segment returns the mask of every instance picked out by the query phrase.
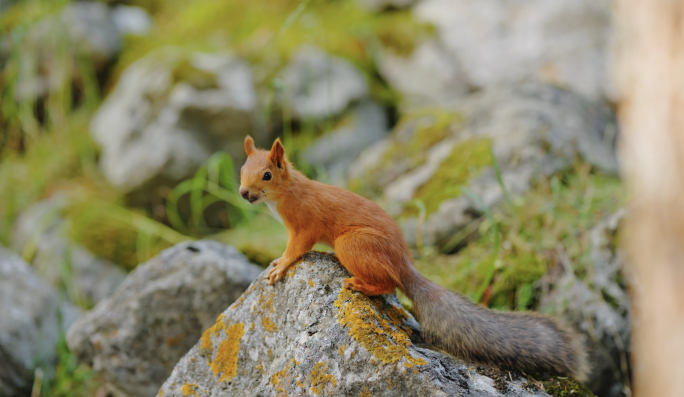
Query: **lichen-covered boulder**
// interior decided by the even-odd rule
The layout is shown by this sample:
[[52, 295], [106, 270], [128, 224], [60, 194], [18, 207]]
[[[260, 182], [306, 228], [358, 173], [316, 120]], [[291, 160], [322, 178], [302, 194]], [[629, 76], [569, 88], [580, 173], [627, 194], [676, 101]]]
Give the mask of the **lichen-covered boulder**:
[[462, 395], [483, 396], [514, 396], [547, 395], [532, 382], [527, 381], [514, 372], [478, 369], [464, 364], [450, 356], [431, 349], [420, 341], [420, 327], [412, 316], [403, 309], [394, 294], [373, 298], [342, 288], [343, 279], [349, 276], [333, 255], [309, 251], [300, 262], [288, 271], [286, 277], [271, 287], [259, 277], [242, 296], [219, 316], [214, 325], [207, 329], [192, 349], [182, 358], [158, 393], [159, 397], [216, 396], [448, 396]]
[[172, 186], [189, 177], [216, 151], [225, 150], [238, 165], [246, 158], [242, 144], [245, 134], [252, 132], [253, 120], [256, 99], [250, 66], [233, 56], [222, 54], [188, 53], [176, 48], [164, 48], [153, 52], [138, 60], [125, 70], [117, 84], [93, 117], [90, 127], [92, 136], [102, 148], [100, 165], [105, 176], [116, 188], [125, 193], [137, 192], [142, 201], [148, 196], [144, 193], [160, 186]]
[[39, 367], [47, 380], [54, 374], [54, 367], [57, 357], [57, 343], [64, 330], [78, 317], [78, 310], [60, 298], [58, 291], [37, 275], [31, 267], [16, 254], [0, 246], [0, 396], [15, 397], [30, 395], [33, 384], [34, 370]]
[[540, 83], [521, 83], [492, 87], [450, 107], [420, 109], [409, 113], [401, 120], [390, 137], [363, 152], [350, 169], [348, 188], [366, 196], [378, 198], [389, 212], [399, 220], [409, 244], [416, 244], [420, 236], [425, 245], [442, 244], [483, 213], [483, 206], [493, 207], [507, 196], [512, 199], [527, 192], [537, 176], [550, 174], [568, 167], [579, 158], [604, 172], [615, 173], [618, 168], [614, 147], [617, 132], [613, 115], [605, 104], [588, 100], [570, 91]]
[[210, 326], [220, 312], [238, 298], [262, 270], [251, 264], [235, 248], [211, 241], [198, 241], [178, 244], [138, 267], [124, 281], [112, 296], [102, 301], [91, 311], [81, 316], [68, 331], [67, 340], [69, 347], [78, 358], [103, 375], [110, 388], [124, 396], [143, 397], [153, 396], [171, 372], [175, 364], [199, 338], [202, 330]]

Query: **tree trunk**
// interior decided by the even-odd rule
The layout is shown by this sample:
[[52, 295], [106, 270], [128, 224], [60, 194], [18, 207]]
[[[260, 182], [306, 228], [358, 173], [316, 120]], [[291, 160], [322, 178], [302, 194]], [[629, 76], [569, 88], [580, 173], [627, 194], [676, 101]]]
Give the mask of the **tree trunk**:
[[632, 295], [634, 308], [632, 357], [634, 376], [634, 395], [638, 397], [655, 396], [684, 396], [684, 2], [675, 0], [617, 0], [615, 19], [617, 27], [617, 55], [614, 72], [620, 97], [619, 116], [623, 134], [621, 138], [621, 161], [633, 202], [633, 208], [627, 221], [623, 246], [627, 249], [632, 277]]

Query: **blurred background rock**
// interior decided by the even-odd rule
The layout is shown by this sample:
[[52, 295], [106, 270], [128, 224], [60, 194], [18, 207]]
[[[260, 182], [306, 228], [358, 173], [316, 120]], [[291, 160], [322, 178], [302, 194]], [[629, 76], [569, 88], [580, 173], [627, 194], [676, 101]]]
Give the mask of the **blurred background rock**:
[[[626, 201], [615, 153], [614, 104], [618, 98], [608, 76], [613, 28], [610, 1], [563, 0], [503, 1], [419, 0], [141, 0], [107, 1], [19, 0], [0, 2], [0, 243], [16, 253], [0, 256], [2, 273], [45, 284], [45, 299], [54, 302], [26, 315], [45, 317], [56, 324], [48, 334], [25, 328], [23, 337], [48, 347], [49, 353], [7, 349], [16, 342], [0, 334], [0, 362], [22, 362], [22, 368], [1, 379], [2, 395], [107, 396], [106, 373], [80, 364], [64, 342], [63, 328], [70, 322], [55, 302], [86, 310], [113, 293], [129, 271], [177, 243], [203, 238], [230, 244], [261, 267], [282, 254], [286, 241], [285, 229], [261, 206], [249, 206], [237, 195], [238, 171], [245, 157], [241, 143], [248, 133], [264, 148], [281, 136], [290, 159], [309, 177], [344, 186], [377, 202], [397, 219], [413, 249], [417, 267], [432, 280], [497, 310], [540, 310], [563, 317], [580, 331], [590, 346], [595, 369], [588, 384], [598, 396], [630, 396], [628, 287], [616, 264], [622, 261], [616, 224]], [[17, 287], [13, 294], [33, 295], [29, 289]], [[24, 303], [2, 300], [17, 309]]]

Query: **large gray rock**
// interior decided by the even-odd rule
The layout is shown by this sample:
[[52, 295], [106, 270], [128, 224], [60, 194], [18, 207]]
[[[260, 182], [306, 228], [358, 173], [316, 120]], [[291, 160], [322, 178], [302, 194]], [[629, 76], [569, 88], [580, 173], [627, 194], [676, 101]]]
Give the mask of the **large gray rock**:
[[232, 156], [235, 164], [241, 164], [245, 157], [243, 146], [244, 136], [252, 130], [252, 117], [256, 102], [251, 72], [247, 63], [228, 55], [195, 53], [189, 54], [173, 48], [165, 48], [149, 54], [131, 65], [125, 70], [118, 83], [93, 118], [91, 124], [92, 137], [102, 146], [101, 168], [108, 180], [121, 191], [128, 193], [135, 191], [141, 193], [162, 185], [173, 185], [191, 176], [215, 151], [224, 150]]
[[397, 55], [389, 49], [382, 51], [377, 60], [379, 71], [395, 90], [402, 94], [402, 107], [409, 108], [424, 105], [437, 105], [452, 102], [467, 95], [469, 91], [469, 81], [458, 61], [446, 49], [442, 43], [435, 39], [430, 39], [418, 43], [412, 53], [407, 56]]
[[305, 46], [296, 53], [290, 63], [283, 72], [283, 80], [285, 91], [285, 99], [297, 118], [323, 118], [336, 115], [345, 110], [350, 103], [366, 96], [368, 92], [368, 87], [365, 77], [351, 62], [340, 57], [332, 56], [313, 46]]
[[493, 378], [486, 373], [497, 374], [497, 370], [483, 371], [474, 369], [449, 356], [420, 344], [420, 328], [414, 318], [403, 309], [394, 294], [371, 298], [342, 288], [343, 279], [350, 276], [330, 253], [310, 252], [283, 279], [272, 287], [259, 277], [241, 298], [223, 312], [202, 337], [177, 365], [157, 396], [177, 397], [198, 396], [315, 396], [452, 396], [461, 395], [484, 396], [515, 396], [548, 395], [515, 373]]
[[87, 363], [104, 377], [110, 387], [121, 395], [147, 397], [154, 395], [171, 372], [175, 364], [192, 346], [200, 336], [202, 331], [213, 324], [217, 315], [227, 306], [237, 299], [262, 270], [251, 264], [235, 248], [211, 241], [198, 241], [179, 244], [167, 250], [134, 270], [112, 296], [102, 301], [91, 311], [85, 314], [68, 330], [67, 341], [72, 352], [83, 362]]
[[30, 395], [35, 368], [41, 368], [47, 379], [52, 374], [57, 355], [56, 349], [59, 337], [78, 315], [78, 310], [62, 302], [56, 290], [48, 283], [36, 275], [32, 268], [17, 255], [0, 246], [0, 396], [15, 397]]
[[94, 304], [113, 293], [126, 276], [124, 271], [111, 262], [98, 258], [81, 246], [69, 240], [66, 235], [69, 225], [61, 216], [61, 212], [68, 203], [67, 196], [58, 195], [34, 204], [21, 213], [14, 222], [11, 238], [11, 246], [14, 250], [25, 254], [40, 276], [56, 287], [66, 285], [68, 298], [75, 304], [88, 305]]
[[438, 38], [458, 65], [471, 86], [481, 88], [497, 84], [525, 80], [539, 80], [568, 87], [593, 99], [614, 97], [607, 71], [608, 50], [611, 33], [610, 2], [605, 0], [537, 0], [519, 1], [497, 0], [424, 0], [413, 9], [417, 20], [436, 26]]
[[630, 304], [627, 293], [625, 269], [625, 254], [616, 244], [618, 229], [627, 212], [625, 207], [598, 224], [590, 231], [591, 259], [586, 268], [587, 276], [582, 280], [574, 274], [571, 265], [561, 257], [561, 267], [552, 270], [541, 280], [542, 292], [540, 299], [540, 307], [542, 311], [562, 316], [582, 335], [588, 348], [591, 371], [586, 384], [597, 396], [614, 397], [623, 397], [631, 382], [630, 355]]
[[348, 168], [357, 156], [367, 147], [386, 137], [389, 131], [387, 116], [384, 108], [373, 101], [365, 100], [351, 108], [349, 114], [340, 122], [341, 126], [329, 132], [317, 140], [304, 151], [304, 157], [311, 166], [323, 168], [327, 172], [328, 181], [334, 184], [342, 184], [346, 175]]
[[[608, 107], [600, 103], [587, 100], [569, 91], [539, 83], [526, 83], [492, 87], [450, 108], [421, 110], [408, 115], [400, 122], [391, 137], [364, 152], [350, 170], [350, 187], [368, 195], [381, 191], [383, 204], [392, 215], [399, 217], [407, 240], [411, 244], [416, 244], [418, 232], [426, 245], [441, 244], [482, 213], [482, 204], [491, 207], [499, 203], [507, 192], [511, 198], [529, 191], [536, 176], [550, 174], [569, 166], [579, 157], [604, 172], [615, 173], [618, 167], [614, 149], [616, 130], [613, 116]], [[427, 207], [425, 222], [419, 222], [417, 211], [411, 212], [418, 199]], [[492, 159], [496, 159], [506, 191], [502, 189], [497, 177]], [[479, 200], [463, 193], [463, 187], [467, 187]]]

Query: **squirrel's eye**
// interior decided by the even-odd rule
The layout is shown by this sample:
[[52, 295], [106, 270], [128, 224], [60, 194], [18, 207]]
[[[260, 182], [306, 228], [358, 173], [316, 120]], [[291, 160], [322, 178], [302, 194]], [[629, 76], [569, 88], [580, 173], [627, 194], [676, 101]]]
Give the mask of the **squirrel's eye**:
[[263, 180], [268, 181], [272, 179], [272, 174], [270, 172], [266, 172], [263, 177]]

